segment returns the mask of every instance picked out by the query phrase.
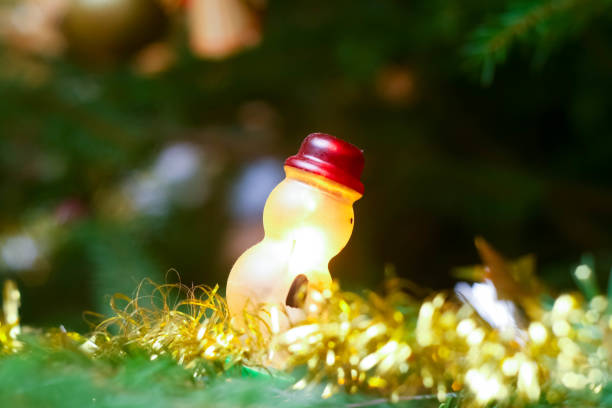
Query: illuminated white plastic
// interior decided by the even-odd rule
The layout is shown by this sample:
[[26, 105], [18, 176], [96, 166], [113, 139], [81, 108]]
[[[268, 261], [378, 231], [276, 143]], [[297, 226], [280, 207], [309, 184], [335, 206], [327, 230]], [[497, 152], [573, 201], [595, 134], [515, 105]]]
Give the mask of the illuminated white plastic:
[[[309, 289], [323, 290], [331, 285], [331, 278], [328, 268], [329, 261], [344, 248], [351, 236], [354, 222], [353, 203], [362, 196], [358, 192], [320, 176], [285, 165], [286, 178], [276, 186], [266, 201], [263, 217], [265, 236], [262, 241], [245, 251], [235, 263], [230, 273], [227, 284], [226, 297], [231, 315], [241, 318], [244, 310], [257, 311], [263, 303], [267, 306], [276, 306], [281, 310], [287, 310], [290, 317], [299, 315], [285, 306], [289, 290], [295, 278], [301, 274], [307, 276]], [[282, 327], [286, 327], [289, 322], [283, 316]]]

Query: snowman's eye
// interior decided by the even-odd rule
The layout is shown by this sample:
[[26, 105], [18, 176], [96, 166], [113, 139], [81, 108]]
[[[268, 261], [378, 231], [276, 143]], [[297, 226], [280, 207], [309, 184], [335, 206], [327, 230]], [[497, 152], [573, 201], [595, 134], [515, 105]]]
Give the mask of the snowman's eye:
[[307, 295], [308, 285], [308, 279], [305, 275], [301, 274], [296, 277], [292, 283], [287, 296], [286, 301], [286, 305], [292, 307], [297, 308], [301, 308], [305, 303]]
[[351, 225], [352, 223], [353, 225], [353, 218], [351, 217], [349, 221]]

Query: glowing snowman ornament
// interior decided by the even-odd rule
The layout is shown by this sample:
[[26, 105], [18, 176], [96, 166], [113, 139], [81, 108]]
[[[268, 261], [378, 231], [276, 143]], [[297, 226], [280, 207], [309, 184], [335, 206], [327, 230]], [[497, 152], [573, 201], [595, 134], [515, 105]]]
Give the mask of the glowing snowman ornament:
[[256, 312], [263, 305], [287, 312], [279, 314], [278, 326], [281, 330], [304, 315], [302, 310], [308, 303], [308, 293], [313, 289], [321, 291], [329, 287], [332, 281], [328, 268], [329, 261], [344, 248], [351, 236], [354, 222], [353, 203], [361, 197], [364, 189], [360, 179], [364, 164], [363, 152], [353, 145], [327, 134], [315, 133], [306, 137], [299, 150], [298, 154], [287, 159], [284, 166], [286, 177], [270, 194], [265, 205], [263, 217], [265, 236], [263, 240], [244, 252], [235, 263], [230, 273], [227, 284], [226, 297], [231, 315], [241, 321], [244, 311]]

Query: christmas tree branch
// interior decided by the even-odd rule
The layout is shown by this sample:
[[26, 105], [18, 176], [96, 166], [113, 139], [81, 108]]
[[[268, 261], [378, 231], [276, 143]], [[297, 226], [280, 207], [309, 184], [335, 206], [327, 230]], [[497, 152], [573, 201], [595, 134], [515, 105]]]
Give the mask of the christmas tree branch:
[[589, 0], [585, 1], [571, 0], [545, 0], [536, 2], [516, 2], [509, 5], [507, 9], [492, 21], [482, 25], [473, 32], [472, 39], [465, 48], [465, 53], [472, 64], [481, 67], [481, 82], [486, 85], [490, 84], [493, 80], [496, 65], [503, 63], [512, 47], [521, 41], [531, 42], [540, 51], [539, 60], [543, 60], [554, 47], [570, 34], [578, 31], [602, 11], [608, 7], [610, 2], [606, 0]]

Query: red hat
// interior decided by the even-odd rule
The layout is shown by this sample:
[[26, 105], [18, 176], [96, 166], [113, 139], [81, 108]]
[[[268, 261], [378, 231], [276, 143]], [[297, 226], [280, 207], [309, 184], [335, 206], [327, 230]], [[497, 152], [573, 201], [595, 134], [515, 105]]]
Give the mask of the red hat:
[[363, 151], [357, 147], [347, 142], [330, 135], [322, 133], [312, 133], [305, 138], [297, 154], [288, 158], [285, 162], [285, 165], [322, 176], [352, 189], [361, 194], [364, 192], [364, 187], [360, 179], [364, 165], [364, 160]]

